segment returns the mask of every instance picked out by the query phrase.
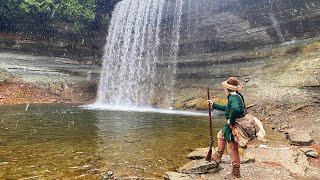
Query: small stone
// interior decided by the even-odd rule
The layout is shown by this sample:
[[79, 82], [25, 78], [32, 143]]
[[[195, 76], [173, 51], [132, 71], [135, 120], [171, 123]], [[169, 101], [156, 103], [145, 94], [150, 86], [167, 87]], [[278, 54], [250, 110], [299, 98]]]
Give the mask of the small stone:
[[290, 128], [290, 126], [286, 124], [282, 125], [281, 124], [280, 129], [284, 130], [282, 129], [286, 129]]
[[319, 156], [317, 150], [313, 148], [300, 148], [299, 150], [303, 152], [307, 157], [318, 158]]
[[93, 65], [93, 62], [91, 61], [86, 61], [85, 64], [88, 65]]
[[[207, 148], [198, 148], [194, 151], [188, 154], [187, 157], [189, 159], [195, 160], [200, 159], [204, 159], [206, 156], [208, 152], [209, 148], [209, 147]], [[213, 149], [212, 155], [213, 154], [215, 153]]]
[[303, 146], [307, 146], [312, 144], [313, 140], [309, 133], [301, 131], [294, 131], [296, 132], [291, 132], [287, 134], [287, 137], [286, 137], [289, 142], [290, 145]]
[[109, 171], [104, 175], [103, 180], [108, 180], [112, 178], [113, 174], [113, 172], [111, 171]]

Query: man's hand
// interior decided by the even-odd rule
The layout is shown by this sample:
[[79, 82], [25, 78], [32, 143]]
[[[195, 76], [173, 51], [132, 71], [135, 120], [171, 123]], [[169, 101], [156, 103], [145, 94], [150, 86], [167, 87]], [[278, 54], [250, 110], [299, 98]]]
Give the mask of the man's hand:
[[210, 100], [206, 100], [208, 101], [208, 104], [209, 102], [211, 106], [212, 104], [213, 106], [214, 102]]

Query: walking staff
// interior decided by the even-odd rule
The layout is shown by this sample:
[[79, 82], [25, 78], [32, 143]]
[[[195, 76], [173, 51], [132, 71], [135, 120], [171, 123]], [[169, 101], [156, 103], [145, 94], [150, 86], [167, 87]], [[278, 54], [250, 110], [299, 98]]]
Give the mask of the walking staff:
[[209, 144], [209, 150], [205, 159], [207, 161], [211, 161], [212, 157], [212, 153], [213, 139], [212, 125], [211, 112], [211, 108], [210, 97], [209, 86], [207, 89], [208, 102], [209, 100], [208, 105], [209, 122], [210, 135]]

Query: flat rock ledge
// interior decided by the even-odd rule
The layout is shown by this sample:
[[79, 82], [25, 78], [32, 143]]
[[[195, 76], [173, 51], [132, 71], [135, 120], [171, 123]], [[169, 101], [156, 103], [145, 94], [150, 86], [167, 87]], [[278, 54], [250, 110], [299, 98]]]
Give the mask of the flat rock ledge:
[[311, 145], [314, 140], [313, 139], [310, 134], [310, 133], [302, 131], [293, 131], [295, 132], [291, 132], [287, 134], [287, 137], [286, 137], [290, 145], [301, 146], [307, 146]]
[[[187, 158], [193, 160], [181, 167], [176, 171], [178, 172], [166, 172], [164, 176], [165, 180], [188, 180], [197, 178], [200, 174], [213, 173], [218, 172], [220, 169], [219, 165], [214, 161], [206, 161], [205, 158], [209, 148], [199, 148], [187, 155]], [[214, 154], [215, 153], [214, 148], [212, 154]]]
[[[164, 179], [169, 180], [185, 180], [196, 179], [200, 177], [202, 175], [207, 176], [204, 174], [214, 174], [221, 170], [221, 167], [214, 161], [205, 161], [205, 158], [207, 154], [209, 148], [199, 148], [194, 151], [188, 154], [187, 158], [193, 160], [188, 163], [182, 167], [177, 170], [177, 172], [166, 172], [164, 176]], [[240, 163], [243, 164], [256, 162], [254, 158], [249, 158], [241, 157]], [[230, 164], [230, 156], [228, 155], [223, 155], [221, 164]], [[215, 151], [214, 148], [212, 153], [214, 155]]]
[[182, 167], [178, 169], [178, 172], [188, 174], [203, 174], [211, 172], [215, 172], [219, 171], [218, 164], [214, 161], [206, 161], [205, 159], [201, 159], [199, 160], [194, 160], [188, 163]]
[[182, 167], [178, 169], [178, 172], [166, 172], [164, 178], [164, 179], [169, 180], [176, 180], [191, 179], [196, 177], [200, 174], [211, 173], [219, 172], [220, 168], [217, 163], [214, 162], [216, 161], [206, 161], [205, 159], [201, 159], [199, 160], [193, 160], [188, 163]]
[[[317, 149], [308, 147], [284, 146], [274, 147], [270, 147], [266, 145], [261, 145], [257, 147], [249, 147], [242, 150], [241, 164], [242, 179], [259, 180], [282, 179], [319, 179], [320, 175], [320, 170], [318, 166], [313, 166], [308, 162], [309, 157], [314, 157], [318, 156]], [[170, 180], [180, 180], [203, 179], [224, 179], [224, 176], [231, 171], [230, 162], [230, 156], [223, 156], [221, 165], [217, 166], [214, 161], [208, 162], [204, 160], [208, 150], [208, 148], [199, 148], [187, 155], [188, 158], [193, 160], [181, 168], [176, 172], [166, 172], [163, 179]]]
[[[205, 158], [208, 152], [209, 148], [197, 148], [186, 156], [189, 159], [196, 160], [203, 159]], [[212, 149], [213, 152], [211, 153], [213, 154], [216, 152], [214, 151], [216, 150]]]

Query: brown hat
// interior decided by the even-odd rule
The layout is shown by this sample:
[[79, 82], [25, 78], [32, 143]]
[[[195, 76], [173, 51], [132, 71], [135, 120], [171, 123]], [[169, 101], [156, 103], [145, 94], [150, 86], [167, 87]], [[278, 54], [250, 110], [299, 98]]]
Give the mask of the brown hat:
[[234, 77], [228, 77], [230, 78], [226, 81], [223, 81], [222, 84], [225, 88], [235, 91], [240, 91], [242, 89], [242, 85], [240, 84], [239, 84], [238, 80]]

